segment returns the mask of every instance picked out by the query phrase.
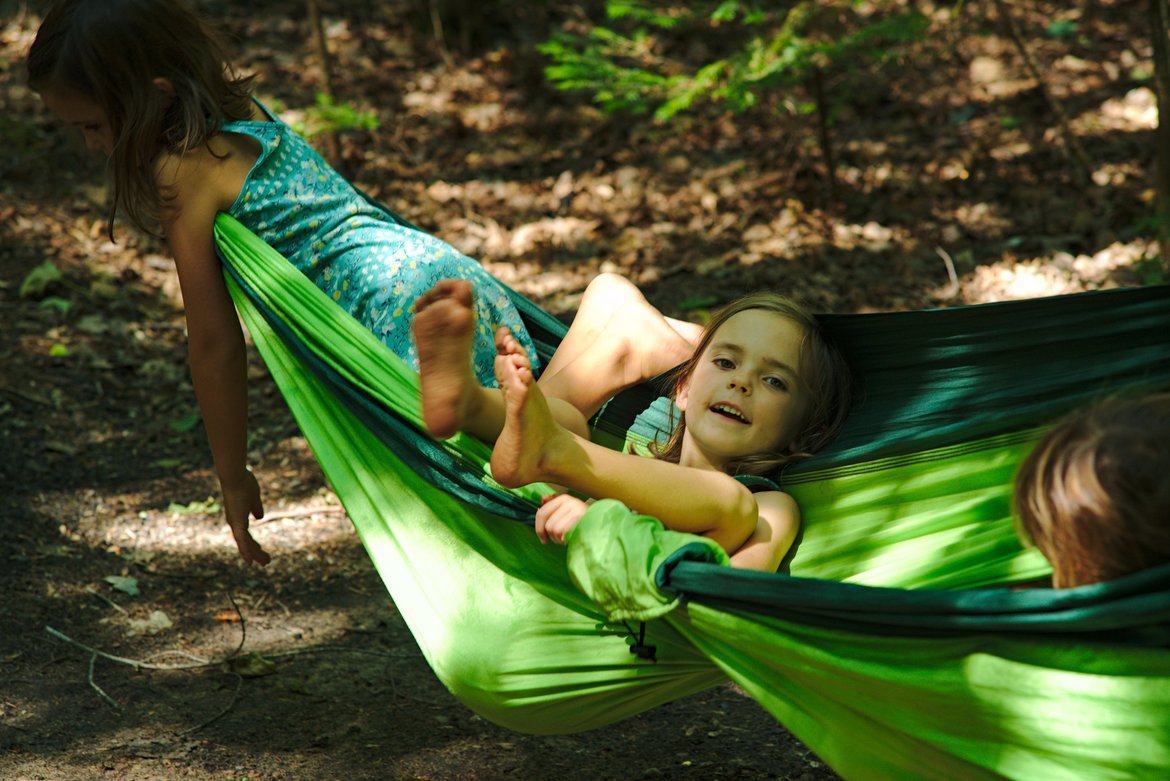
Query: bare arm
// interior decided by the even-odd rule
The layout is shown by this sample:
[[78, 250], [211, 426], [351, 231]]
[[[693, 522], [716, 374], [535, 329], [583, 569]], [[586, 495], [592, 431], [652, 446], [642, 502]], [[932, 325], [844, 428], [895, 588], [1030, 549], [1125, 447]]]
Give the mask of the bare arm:
[[186, 312], [190, 371], [223, 494], [225, 514], [244, 561], [266, 564], [270, 559], [248, 532], [249, 515], [263, 516], [258, 485], [247, 467], [247, 426], [246, 351], [242, 329], [226, 287], [214, 245], [213, 222], [223, 200], [212, 167], [188, 156], [180, 166], [174, 160], [161, 166], [160, 177], [176, 196], [164, 216], [164, 227], [175, 261]]
[[592, 497], [617, 499], [635, 511], [657, 518], [673, 530], [706, 536], [716, 541], [729, 553], [735, 552], [747, 541], [757, 527], [759, 512], [755, 498], [745, 486], [722, 472], [689, 467], [632, 454], [617, 452], [565, 431], [569, 439], [559, 438], [557, 446], [546, 451], [541, 465], [551, 481]]
[[731, 555], [731, 562], [734, 567], [775, 572], [795, 540], [800, 524], [799, 508], [794, 500], [787, 494], [776, 491], [754, 493], [759, 510], [759, 515], [755, 529], [744, 544]]

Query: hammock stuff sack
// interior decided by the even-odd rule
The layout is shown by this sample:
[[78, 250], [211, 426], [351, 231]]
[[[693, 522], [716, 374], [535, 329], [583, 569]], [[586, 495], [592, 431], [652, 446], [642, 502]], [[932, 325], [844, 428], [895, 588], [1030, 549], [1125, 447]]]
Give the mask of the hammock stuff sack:
[[[230, 217], [219, 215], [215, 234], [232, 295], [255, 342], [419, 646], [440, 680], [469, 707], [497, 724], [528, 733], [566, 733], [597, 727], [732, 679], [844, 777], [852, 779], [1110, 779], [1166, 777], [1170, 767], [1170, 568], [1151, 570], [1123, 580], [1065, 591], [1007, 586], [1047, 575], [1044, 559], [1016, 542], [1009, 509], [1012, 473], [1047, 421], [1103, 392], [1170, 386], [1170, 288], [1162, 286], [942, 310], [827, 318], [827, 324], [864, 380], [865, 394], [836, 444], [784, 477], [784, 488], [800, 502], [805, 528], [782, 574], [733, 570], [720, 548], [705, 539], [673, 532], [611, 500], [595, 503], [564, 546], [540, 545], [530, 525], [543, 485], [507, 492], [490, 480], [487, 447], [465, 435], [436, 443], [422, 432], [417, 375], [290, 264]], [[612, 401], [597, 419], [597, 437], [638, 444], [655, 435], [670, 404], [641, 389]], [[518, 295], [515, 299], [545, 360], [565, 327]]]

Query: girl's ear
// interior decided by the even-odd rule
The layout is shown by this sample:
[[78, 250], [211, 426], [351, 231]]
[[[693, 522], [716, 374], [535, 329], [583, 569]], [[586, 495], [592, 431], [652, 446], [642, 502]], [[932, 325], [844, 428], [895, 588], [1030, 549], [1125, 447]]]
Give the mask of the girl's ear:
[[687, 403], [689, 396], [689, 379], [678, 384], [675, 395], [674, 404], [679, 411], [685, 413]]
[[176, 93], [174, 85], [170, 80], [162, 77], [158, 77], [152, 80], [152, 84], [164, 95], [164, 101], [167, 106], [174, 100]]

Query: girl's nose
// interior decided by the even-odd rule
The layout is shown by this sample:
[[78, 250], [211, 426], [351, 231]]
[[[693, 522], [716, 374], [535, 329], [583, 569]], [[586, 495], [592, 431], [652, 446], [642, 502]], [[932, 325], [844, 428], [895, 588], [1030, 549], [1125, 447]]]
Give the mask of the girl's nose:
[[745, 394], [750, 394], [751, 391], [749, 383], [739, 378], [734, 377], [729, 380], [728, 385], [729, 389], [733, 390], [737, 390]]

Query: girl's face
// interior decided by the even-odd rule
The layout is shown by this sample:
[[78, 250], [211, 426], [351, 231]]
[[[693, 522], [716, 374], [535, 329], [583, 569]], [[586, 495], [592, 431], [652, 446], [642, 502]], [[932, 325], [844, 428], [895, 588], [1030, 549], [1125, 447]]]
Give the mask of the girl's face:
[[68, 124], [74, 125], [82, 131], [87, 149], [92, 152], [100, 151], [108, 157], [112, 156], [114, 144], [114, 135], [105, 112], [91, 99], [73, 90], [64, 88], [46, 90], [41, 96], [43, 103], [47, 109]]
[[676, 406], [683, 412], [686, 424], [680, 461], [683, 465], [714, 468], [723, 471], [729, 461], [746, 456], [781, 451], [798, 433], [809, 408], [808, 388], [798, 373], [804, 330], [789, 318], [764, 310], [754, 309], [737, 313], [719, 327], [698, 361], [692, 374], [676, 397]]

